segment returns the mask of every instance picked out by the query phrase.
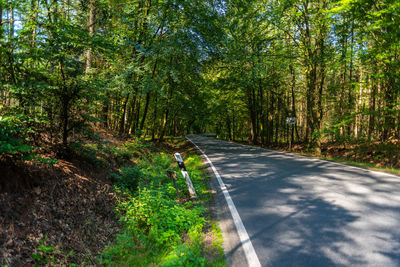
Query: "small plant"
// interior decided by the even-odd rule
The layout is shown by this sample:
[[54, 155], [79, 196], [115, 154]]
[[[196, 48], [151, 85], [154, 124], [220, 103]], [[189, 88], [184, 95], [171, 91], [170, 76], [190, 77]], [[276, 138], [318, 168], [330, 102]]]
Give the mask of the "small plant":
[[46, 241], [47, 237], [44, 238], [39, 240], [39, 246], [35, 249], [35, 253], [31, 255], [34, 260], [34, 266], [54, 266], [59, 265], [66, 266], [65, 263], [68, 263], [68, 266], [73, 267], [74, 267], [78, 266], [74, 263], [70, 262], [70, 258], [74, 256], [75, 254], [72, 250], [67, 253], [68, 254], [63, 254], [57, 247], [46, 245]]
[[42, 239], [39, 241], [41, 245], [38, 246], [36, 250], [37, 252], [33, 254], [32, 253], [32, 258], [36, 261], [35, 266], [40, 266], [46, 264], [56, 264], [58, 263], [58, 259], [56, 257], [57, 254], [60, 254], [60, 250], [57, 249], [52, 246], [46, 246], [45, 243], [45, 239]]

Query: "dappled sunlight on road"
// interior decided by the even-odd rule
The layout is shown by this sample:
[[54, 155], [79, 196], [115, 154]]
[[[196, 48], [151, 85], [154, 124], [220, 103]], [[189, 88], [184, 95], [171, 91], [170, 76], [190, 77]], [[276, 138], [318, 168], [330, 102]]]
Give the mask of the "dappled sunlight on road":
[[382, 266], [400, 266], [400, 177], [374, 172], [316, 159], [198, 137], [193, 140], [203, 149], [220, 173], [229, 191], [252, 241], [262, 265], [293, 266], [359, 265]]

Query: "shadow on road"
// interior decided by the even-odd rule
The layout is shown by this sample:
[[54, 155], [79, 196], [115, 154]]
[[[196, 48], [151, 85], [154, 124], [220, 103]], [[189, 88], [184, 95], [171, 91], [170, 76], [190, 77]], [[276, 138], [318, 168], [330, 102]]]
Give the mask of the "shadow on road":
[[319, 266], [342, 265], [400, 266], [400, 177], [372, 172], [326, 161], [251, 147], [200, 137], [196, 137], [192, 139], [206, 153], [220, 173], [237, 208], [259, 258], [263, 266]]

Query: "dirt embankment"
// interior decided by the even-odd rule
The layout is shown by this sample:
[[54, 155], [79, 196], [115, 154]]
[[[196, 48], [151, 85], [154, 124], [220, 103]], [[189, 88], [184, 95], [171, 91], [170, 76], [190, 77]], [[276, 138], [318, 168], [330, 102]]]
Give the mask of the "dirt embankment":
[[0, 265], [21, 266], [50, 263], [57, 264], [70, 263], [72, 262], [94, 264], [94, 260], [100, 250], [105, 247], [117, 230], [117, 223], [113, 213], [114, 204], [116, 200], [110, 183], [106, 178], [106, 171], [96, 172], [84, 166], [83, 162], [74, 162], [59, 160], [59, 163], [53, 166], [40, 166], [24, 163], [12, 166], [0, 163], [1, 182], [0, 193]]
[[118, 230], [118, 223], [113, 211], [117, 200], [107, 175], [112, 170], [113, 162], [108, 168], [98, 169], [80, 157], [71, 157], [72, 160], [64, 160], [58, 159], [58, 163], [52, 166], [24, 161], [15, 162], [0, 160], [0, 266], [6, 265], [11, 266], [54, 265], [68, 265], [72, 263], [90, 265], [95, 265], [97, 255], [111, 241]]

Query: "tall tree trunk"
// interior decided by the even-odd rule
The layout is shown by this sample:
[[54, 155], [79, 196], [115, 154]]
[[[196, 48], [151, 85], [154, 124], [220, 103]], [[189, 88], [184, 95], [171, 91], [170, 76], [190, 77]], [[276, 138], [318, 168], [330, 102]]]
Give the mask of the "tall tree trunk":
[[151, 95], [149, 91], [147, 93], [146, 91], [145, 104], [144, 109], [142, 117], [140, 124], [140, 129], [141, 131], [144, 127], [144, 124], [147, 116], [148, 108], [150, 100], [150, 97]]
[[256, 144], [257, 135], [256, 124], [256, 114], [254, 102], [254, 89], [252, 90], [249, 86], [248, 88], [247, 86], [246, 91], [248, 102], [248, 106], [250, 121], [250, 132], [251, 142], [252, 144]]
[[[103, 121], [103, 125], [106, 129], [109, 126], [108, 121], [109, 105], [108, 101], [106, 100], [104, 100], [102, 106], [103, 104], [102, 110], [101, 117]], [[110, 97], [107, 93], [106, 95], [106, 99], [109, 99]]]
[[124, 133], [125, 127], [126, 113], [128, 101], [129, 101], [130, 93], [128, 93], [125, 98], [124, 102], [123, 103], [123, 111], [120, 119], [119, 128], [119, 133], [122, 135]]
[[[4, 39], [3, 38], [3, 5], [4, 4], [0, 3], [0, 40]], [[3, 105], [8, 106], [7, 103], [8, 98], [7, 95], [7, 90], [1, 87], [0, 89], [1, 91], [1, 98], [2, 96], [1, 103]]]
[[[89, 35], [92, 36], [94, 32], [95, 18], [95, 4], [96, 0], [90, 0], [89, 5], [89, 20], [88, 24], [89, 30]], [[92, 67], [92, 51], [89, 47], [86, 52], [86, 67], [85, 72], [88, 73], [89, 73]]]
[[11, 40], [14, 36], [14, 24], [15, 26], [14, 17], [14, 7], [13, 2], [12, 0], [9, 2], [10, 6], [10, 18], [9, 22], [10, 24], [9, 39], [10, 37], [9, 42], [12, 42], [12, 40]]
[[232, 139], [234, 142], [237, 137], [236, 128], [235, 130], [236, 125], [235, 110], [234, 106], [232, 109]]
[[[167, 121], [168, 123], [168, 117], [170, 109], [170, 101], [171, 101], [174, 84], [173, 77], [172, 79], [171, 74], [168, 75], [168, 81], [169, 85], [166, 93], [167, 97], [164, 112], [164, 116], [161, 127], [159, 137], [158, 142], [162, 142], [166, 131]], [[173, 60], [171, 57], [170, 63], [172, 64], [172, 60]]]
[[62, 104], [62, 111], [61, 115], [62, 123], [62, 143], [64, 147], [66, 147], [68, 143], [68, 134], [69, 116], [68, 107], [69, 105], [68, 100], [64, 100]]
[[368, 140], [371, 140], [371, 138], [374, 134], [375, 128], [375, 122], [376, 102], [376, 97], [377, 89], [376, 78], [373, 76], [376, 74], [372, 74], [372, 77], [370, 77], [370, 81], [369, 83], [371, 87], [370, 92], [369, 111], [369, 123], [368, 136]]
[[230, 115], [227, 109], [226, 116], [226, 122], [227, 126], [228, 138], [229, 141], [232, 141], [232, 138], [231, 125]]
[[359, 114], [362, 103], [362, 96], [363, 90], [362, 86], [363, 76], [363, 71], [361, 67], [360, 66], [359, 85], [359, 89], [358, 100], [355, 107], [355, 111], [356, 115], [355, 119], [354, 136], [356, 138], [358, 138], [361, 130], [361, 114]]
[[167, 98], [165, 107], [164, 112], [164, 117], [162, 123], [160, 132], [158, 142], [162, 142], [165, 134], [168, 120], [168, 118], [170, 107], [169, 108], [172, 92], [172, 88], [169, 88], [168, 92], [167, 93]]
[[[325, 28], [323, 24], [322, 32], [320, 37], [318, 41], [319, 51], [319, 75], [318, 96], [318, 101], [317, 110], [318, 114], [315, 120], [316, 122], [317, 131], [319, 132], [321, 128], [321, 125], [324, 113], [323, 106], [323, 93], [325, 81], [325, 33], [323, 32]], [[315, 143], [316, 153], [319, 154], [321, 153], [321, 135], [322, 134], [318, 133], [316, 138], [315, 139]]]
[[4, 39], [3, 38], [3, 6], [1, 2], [0, 4], [0, 40]]
[[138, 87], [135, 87], [135, 91], [134, 96], [132, 100], [132, 102], [131, 117], [129, 119], [131, 124], [130, 128], [131, 128], [130, 132], [132, 133], [130, 134], [135, 134], [136, 130], [136, 128], [139, 126], [136, 124], [136, 120], [135, 116], [137, 107], [137, 100], [139, 89]]
[[281, 102], [281, 98], [279, 94], [277, 96], [277, 104], [276, 115], [275, 130], [275, 134], [274, 143], [277, 144], [279, 143], [279, 137], [280, 119]]
[[[140, 125], [140, 129], [142, 130], [144, 126], [145, 121], [147, 116], [148, 110], [151, 94], [151, 92], [147, 90], [146, 95], [145, 105], [144, 109], [141, 122]], [[153, 80], [154, 78], [157, 67], [158, 60], [157, 59], [154, 65], [151, 77]]]
[[296, 107], [295, 89], [296, 85], [296, 76], [295, 71], [292, 64], [291, 66], [290, 64], [290, 72], [292, 77], [291, 90], [291, 110], [292, 116], [296, 118], [296, 122], [294, 126], [292, 128], [291, 137], [292, 143], [294, 142], [293, 129], [295, 129], [296, 135], [297, 140], [300, 140], [299, 135], [297, 127], [299, 118], [297, 118]]
[[268, 124], [268, 131], [267, 140], [268, 144], [272, 143], [273, 139], [274, 125], [274, 115], [275, 109], [274, 104], [276, 100], [275, 99], [275, 95], [273, 90], [270, 90], [269, 93], [270, 97], [270, 101], [267, 101], [271, 104], [269, 105]]
[[265, 143], [265, 117], [264, 104], [264, 100], [262, 84], [262, 80], [260, 79], [259, 79], [259, 90], [260, 108], [260, 118], [261, 122], [260, 123], [261, 127], [260, 134], [261, 140], [261, 144], [264, 145]]
[[[353, 57], [354, 45], [354, 22], [352, 22], [351, 29], [350, 57], [349, 77], [348, 96], [348, 100], [347, 98], [348, 103], [347, 114], [350, 115], [352, 111], [353, 107], [353, 75], [353, 69], [354, 61]], [[347, 127], [347, 133], [350, 137], [351, 136], [352, 130], [352, 125], [349, 123]]]
[[154, 107], [153, 117], [152, 130], [152, 141], [156, 140], [155, 139], [156, 127], [157, 129], [156, 125], [157, 117], [157, 111], [158, 97], [157, 92], [155, 96]]
[[[10, 44], [10, 48], [8, 52], [9, 65], [9, 69], [11, 80], [15, 85], [17, 83], [17, 79], [15, 74], [14, 65], [14, 52], [13, 48], [14, 46], [12, 44], [14, 36], [14, 24], [15, 26], [14, 17], [14, 10], [13, 1], [10, 1], [9, 6], [10, 10], [9, 25], [9, 30], [8, 41]], [[10, 98], [8, 98], [8, 107], [10, 104]], [[24, 101], [22, 98], [20, 102], [21, 105]]]
[[[34, 48], [36, 47], [36, 43], [37, 25], [39, 9], [39, 0], [32, 0], [31, 3], [31, 9], [34, 10], [33, 13], [33, 17], [32, 19], [34, 26], [32, 30], [31, 41], [31, 47]], [[0, 37], [1, 39], [1, 35]], [[32, 66], [33, 68], [33, 65]]]
[[387, 141], [388, 137], [392, 137], [393, 130], [395, 130], [395, 123], [394, 114], [393, 110], [395, 109], [395, 95], [393, 87], [393, 82], [386, 82], [386, 86], [384, 94], [384, 105], [385, 103], [384, 120], [383, 137], [382, 141]]
[[139, 129], [140, 110], [141, 110], [141, 98], [142, 98], [140, 94], [137, 98], [136, 109], [135, 120], [135, 124], [136, 126], [134, 134], [136, 135], [137, 134], [141, 135], [141, 129]]

